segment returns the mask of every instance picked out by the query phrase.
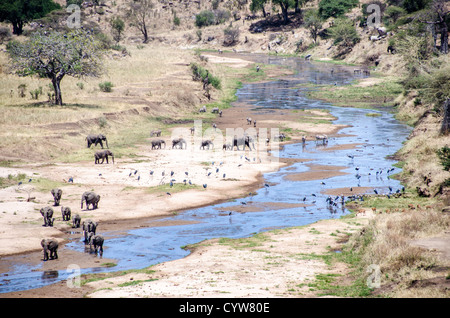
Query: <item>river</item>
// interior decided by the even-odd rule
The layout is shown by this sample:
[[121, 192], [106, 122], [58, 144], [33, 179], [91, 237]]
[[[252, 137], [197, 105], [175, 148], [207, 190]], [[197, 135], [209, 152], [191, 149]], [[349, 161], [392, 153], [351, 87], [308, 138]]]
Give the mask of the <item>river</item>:
[[[387, 170], [392, 169], [395, 162], [387, 157], [396, 152], [410, 133], [410, 128], [394, 119], [393, 115], [385, 111], [337, 107], [325, 102], [308, 99], [305, 95], [306, 86], [298, 85], [307, 83], [346, 85], [360, 75], [354, 75], [352, 67], [304, 61], [298, 58], [286, 58], [260, 55], [251, 57], [261, 63], [288, 66], [296, 71], [295, 75], [268, 82], [245, 84], [237, 93], [238, 103], [252, 104], [258, 112], [269, 112], [274, 108], [297, 109], [325, 109], [338, 119], [332, 123], [350, 126], [339, 131], [339, 135], [330, 139], [328, 145], [317, 146], [315, 141], [308, 141], [304, 146], [300, 143], [289, 144], [280, 149], [279, 156], [288, 158], [309, 159], [308, 165], [297, 163], [275, 172], [264, 174], [265, 182], [270, 185], [259, 190], [248, 197], [229, 202], [189, 210], [160, 221], [174, 220], [193, 221], [189, 224], [169, 226], [155, 226], [131, 230], [126, 233], [102, 233], [107, 239], [103, 256], [117, 261], [117, 266], [109, 268], [104, 267], [81, 269], [81, 273], [90, 273], [143, 268], [155, 264], [185, 257], [190, 253], [181, 247], [216, 237], [238, 238], [250, 236], [256, 233], [273, 229], [305, 225], [323, 219], [338, 218], [349, 213], [339, 199], [331, 206], [327, 200], [329, 195], [325, 193], [327, 189], [367, 187], [374, 188], [380, 193], [389, 193], [389, 186], [395, 191], [402, 187], [398, 181], [389, 177]], [[39, 266], [19, 264], [0, 278], [0, 293], [37, 288], [63, 280], [73, 275], [72, 270], [45, 272], [39, 271]], [[341, 166], [343, 174], [321, 180], [299, 181], [291, 181], [287, 176], [307, 171], [310, 164], [325, 166]], [[227, 209], [238, 204], [249, 205], [262, 203], [281, 204], [282, 208], [268, 209], [259, 212], [237, 213], [226, 213]], [[84, 252], [84, 243], [80, 240], [75, 240], [64, 247]], [[354, 148], [339, 150], [338, 145], [360, 144]], [[398, 173], [401, 169], [395, 168], [390, 174]], [[368, 113], [377, 113], [377, 116], [367, 116]], [[298, 203], [304, 203], [306, 206], [297, 207]]]

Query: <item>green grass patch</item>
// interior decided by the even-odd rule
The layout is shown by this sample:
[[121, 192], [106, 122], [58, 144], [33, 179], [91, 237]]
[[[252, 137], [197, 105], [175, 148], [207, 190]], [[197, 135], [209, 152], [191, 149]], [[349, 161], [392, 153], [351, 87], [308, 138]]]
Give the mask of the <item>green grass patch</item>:
[[390, 78], [378, 83], [362, 87], [353, 85], [341, 86], [328, 85], [316, 87], [316, 89], [312, 89], [305, 92], [309, 98], [323, 100], [332, 103], [337, 106], [348, 106], [360, 108], [386, 107], [390, 107], [394, 106], [394, 101], [397, 96], [402, 93], [403, 89], [401, 84], [395, 79]]

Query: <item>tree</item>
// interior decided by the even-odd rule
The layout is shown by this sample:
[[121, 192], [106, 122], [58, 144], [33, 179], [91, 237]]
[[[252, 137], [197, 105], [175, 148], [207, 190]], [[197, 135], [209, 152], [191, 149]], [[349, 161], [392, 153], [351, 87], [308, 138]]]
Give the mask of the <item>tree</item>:
[[2, 0], [0, 3], [0, 22], [6, 21], [12, 24], [13, 28], [13, 34], [18, 35], [22, 35], [24, 25], [31, 21], [35, 19], [41, 18], [50, 12], [57, 9], [61, 9], [61, 6], [51, 0]]
[[154, 6], [153, 2], [150, 0], [135, 0], [130, 2], [128, 12], [128, 17], [130, 21], [130, 25], [138, 29], [142, 34], [144, 38], [143, 44], [148, 42], [148, 27], [150, 23], [151, 14], [152, 14]]
[[352, 47], [359, 41], [359, 37], [357, 32], [351, 20], [344, 18], [337, 18], [335, 22], [334, 26], [330, 28], [330, 34], [333, 39], [335, 44], [339, 44], [345, 47]]
[[391, 22], [395, 24], [399, 18], [405, 15], [406, 13], [406, 12], [403, 8], [395, 6], [390, 6], [386, 8], [385, 13], [385, 14]]
[[55, 31], [49, 32], [34, 32], [27, 41], [23, 42], [14, 41], [8, 44], [7, 49], [10, 57], [13, 70], [20, 76], [28, 76], [37, 75], [43, 78], [47, 78], [51, 80], [54, 89], [55, 97], [55, 104], [59, 105], [63, 105], [60, 84], [62, 79], [67, 75], [79, 78], [87, 76], [97, 77], [101, 74], [102, 68], [101, 60], [102, 52], [100, 45], [94, 38], [94, 36], [90, 31], [86, 31], [82, 29], [76, 29], [66, 34]]
[[118, 43], [121, 39], [122, 34], [125, 28], [125, 22], [119, 17], [115, 17], [111, 19], [110, 23], [112, 28], [114, 41], [115, 40]]
[[354, 7], [358, 4], [358, 0], [321, 0], [319, 3], [319, 12], [323, 19], [327, 19], [330, 17], [337, 17], [341, 16], [345, 13], [350, 9]]
[[304, 21], [305, 27], [309, 30], [311, 37], [314, 41], [316, 43], [318, 33], [322, 27], [322, 20], [320, 16], [319, 11], [316, 9], [311, 9], [313, 10], [308, 10], [305, 15]]
[[419, 16], [419, 20], [423, 23], [431, 25], [433, 29], [441, 35], [440, 40], [441, 44], [440, 48], [440, 52], [444, 54], [448, 54], [448, 36], [449, 28], [447, 22], [450, 16], [450, 11], [446, 7], [446, 0], [434, 0], [429, 11], [426, 13], [427, 17]]
[[263, 14], [263, 15], [265, 18], [267, 14], [265, 10], [265, 4], [269, 1], [267, 0], [252, 0], [250, 6], [250, 10], [253, 12], [257, 12], [255, 11], [261, 10]]
[[288, 9], [295, 6], [294, 0], [272, 0], [272, 3], [275, 4], [279, 5], [282, 11], [282, 14], [284, 22], [287, 23], [289, 22], [288, 13]]

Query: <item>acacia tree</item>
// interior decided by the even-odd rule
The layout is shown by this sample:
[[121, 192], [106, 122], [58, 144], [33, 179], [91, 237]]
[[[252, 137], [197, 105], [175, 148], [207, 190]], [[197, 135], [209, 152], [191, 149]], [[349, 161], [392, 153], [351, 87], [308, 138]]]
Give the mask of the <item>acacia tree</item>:
[[150, 23], [151, 14], [152, 14], [154, 6], [153, 2], [150, 0], [135, 0], [130, 2], [127, 16], [130, 21], [130, 25], [134, 27], [140, 31], [144, 38], [143, 44], [148, 42], [148, 27]]
[[37, 75], [42, 78], [47, 78], [51, 80], [54, 89], [55, 97], [55, 104], [59, 105], [63, 105], [60, 85], [61, 81], [66, 75], [80, 78], [89, 76], [98, 77], [101, 73], [103, 68], [101, 63], [102, 51], [99, 43], [94, 39], [94, 35], [89, 31], [81, 29], [76, 29], [66, 34], [55, 31], [49, 32], [34, 32], [27, 41], [22, 43], [16, 41], [9, 43], [7, 48], [11, 61], [12, 68], [18, 76], [28, 76]]
[[288, 13], [288, 9], [292, 7], [294, 7], [295, 3], [294, 0], [272, 0], [272, 3], [275, 4], [279, 5], [282, 11], [282, 14], [284, 22], [287, 23], [289, 22]]
[[427, 14], [429, 16], [425, 17], [423, 15], [419, 15], [419, 20], [424, 23], [431, 25], [440, 35], [440, 40], [441, 44], [440, 48], [440, 52], [444, 54], [448, 54], [448, 41], [449, 37], [448, 36], [449, 28], [447, 22], [450, 15], [450, 10], [447, 9], [447, 5], [445, 0], [434, 0], [432, 4], [430, 9]]
[[305, 27], [307, 28], [310, 33], [311, 38], [313, 39], [316, 44], [317, 41], [317, 37], [321, 28], [322, 28], [322, 20], [320, 16], [319, 11], [316, 9], [311, 9], [306, 12], [304, 20]]
[[0, 0], [0, 22], [7, 21], [11, 23], [13, 27], [13, 34], [18, 35], [22, 34], [24, 25], [32, 20], [44, 17], [48, 13], [56, 9], [60, 9], [62, 7], [51, 0]]

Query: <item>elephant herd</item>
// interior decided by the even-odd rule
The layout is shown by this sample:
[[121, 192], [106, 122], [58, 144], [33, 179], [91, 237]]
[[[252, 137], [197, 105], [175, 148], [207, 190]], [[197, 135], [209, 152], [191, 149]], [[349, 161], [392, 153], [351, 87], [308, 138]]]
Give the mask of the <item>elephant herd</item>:
[[[89, 219], [81, 222], [81, 216], [78, 214], [72, 215], [70, 207], [61, 206], [62, 221], [69, 221], [72, 217], [72, 228], [78, 228], [82, 227], [84, 234], [84, 241], [87, 246], [89, 243], [89, 249], [96, 254], [98, 253], [103, 254], [103, 246], [104, 238], [101, 236], [96, 234], [96, 230], [98, 226], [98, 222], [94, 222]], [[57, 259], [58, 257], [57, 251], [58, 247], [58, 242], [53, 239], [42, 239], [41, 244], [44, 254], [43, 260], [46, 261], [50, 259]], [[94, 192], [90, 191], [87, 191], [82, 194], [81, 201], [81, 208], [82, 210], [85, 203], [87, 211], [91, 205], [93, 210], [98, 208], [98, 204], [100, 200], [100, 196]], [[43, 226], [48, 227], [52, 227], [55, 221], [53, 208], [51, 206], [47, 206], [40, 209], [40, 212], [44, 220]], [[51, 193], [54, 199], [54, 206], [59, 206], [62, 195], [62, 190], [56, 188], [51, 190]]]
[[[107, 138], [105, 135], [101, 134], [96, 135], [92, 134], [91, 134], [86, 137], [87, 144], [87, 148], [91, 148], [91, 145], [97, 146], [99, 144], [101, 147], [103, 149], [103, 141], [104, 141], [107, 148], [109, 148], [108, 145]], [[94, 154], [95, 164], [103, 164], [106, 158], [106, 162], [108, 165], [109, 161], [108, 158], [111, 157], [113, 165], [114, 163], [114, 154], [110, 150], [101, 150], [103, 151], [98, 151]]]

